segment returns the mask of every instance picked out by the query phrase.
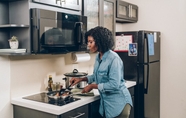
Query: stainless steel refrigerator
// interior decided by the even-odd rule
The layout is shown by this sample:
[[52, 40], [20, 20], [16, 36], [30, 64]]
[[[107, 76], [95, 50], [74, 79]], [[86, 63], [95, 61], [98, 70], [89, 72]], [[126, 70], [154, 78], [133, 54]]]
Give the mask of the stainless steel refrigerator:
[[[160, 40], [160, 32], [156, 31], [131, 31], [127, 32], [116, 32], [116, 43], [115, 52], [117, 52], [123, 61], [124, 65], [124, 78], [125, 80], [129, 80], [136, 81], [137, 84], [135, 88], [134, 107], [134, 117], [137, 118], [160, 118]], [[131, 48], [136, 48], [135, 50]]]

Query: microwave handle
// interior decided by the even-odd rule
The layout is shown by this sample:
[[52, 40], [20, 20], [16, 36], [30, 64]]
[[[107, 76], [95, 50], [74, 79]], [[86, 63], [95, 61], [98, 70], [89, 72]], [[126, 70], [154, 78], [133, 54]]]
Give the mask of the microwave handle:
[[82, 40], [82, 44], [85, 44], [85, 41], [84, 32], [82, 28], [81, 34]]
[[82, 39], [84, 34], [83, 31], [83, 27], [82, 29], [83, 22], [76, 22], [76, 27], [79, 27], [77, 28], [78, 32], [77, 30], [78, 36], [78, 43], [81, 43], [81, 39]]
[[81, 21], [81, 39], [79, 40], [82, 40], [82, 44], [85, 44], [85, 36], [84, 38], [85, 32], [83, 30], [83, 23]]

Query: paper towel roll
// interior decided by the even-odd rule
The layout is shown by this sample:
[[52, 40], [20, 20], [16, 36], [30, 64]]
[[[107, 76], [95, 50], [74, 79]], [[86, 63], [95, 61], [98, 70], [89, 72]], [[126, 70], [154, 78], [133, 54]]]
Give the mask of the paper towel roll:
[[76, 53], [73, 53], [72, 57], [73, 61], [77, 63], [78, 62], [83, 62], [91, 60], [90, 59], [90, 55], [87, 53], [78, 53], [80, 54]]

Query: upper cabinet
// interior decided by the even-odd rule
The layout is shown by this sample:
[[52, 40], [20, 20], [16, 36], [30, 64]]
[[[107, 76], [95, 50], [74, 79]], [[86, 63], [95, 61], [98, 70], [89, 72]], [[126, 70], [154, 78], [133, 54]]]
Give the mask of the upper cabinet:
[[[67, 12], [71, 13], [72, 12], [76, 14], [81, 14], [87, 16], [87, 30], [89, 30], [94, 27], [98, 26], [102, 26], [107, 28], [112, 31], [114, 37], [115, 37], [115, 33], [116, 11], [116, 0], [0, 0], [0, 55], [4, 55], [8, 50], [8, 55], [20, 55], [20, 54], [14, 52], [9, 52], [10, 50], [9, 41], [8, 41], [12, 36], [16, 36], [17, 37], [19, 42], [19, 46], [18, 49], [25, 49], [27, 53], [20, 51], [22, 56], [23, 55], [28, 54], [31, 54], [31, 39], [30, 30], [31, 26], [30, 25], [30, 8], [35, 8], [48, 9], [61, 12]], [[135, 7], [129, 7], [132, 9]], [[134, 14], [135, 13], [130, 14], [133, 16]]]
[[125, 23], [130, 23], [137, 22], [138, 20], [138, 6], [121, 0], [116, 0], [116, 22]]
[[82, 0], [32, 0], [33, 2], [49, 5], [59, 7], [67, 9], [81, 11], [82, 9], [81, 10], [82, 6], [81, 7], [82, 3]]
[[88, 22], [87, 27], [88, 25], [87, 30], [88, 30], [97, 26], [103, 26], [107, 28], [112, 31], [113, 35], [115, 34], [115, 7], [116, 5], [115, 0], [84, 0], [83, 3], [83, 12], [82, 14], [86, 16], [87, 16], [88, 19], [87, 20]]

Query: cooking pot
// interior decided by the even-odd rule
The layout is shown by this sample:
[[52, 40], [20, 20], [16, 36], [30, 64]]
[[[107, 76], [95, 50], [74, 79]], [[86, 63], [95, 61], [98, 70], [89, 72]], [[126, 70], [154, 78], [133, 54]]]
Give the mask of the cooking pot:
[[56, 101], [61, 100], [65, 100], [71, 98], [69, 97], [73, 97], [73, 95], [71, 91], [66, 89], [62, 89], [59, 91], [52, 91], [47, 93], [47, 95], [49, 99], [50, 100], [54, 101], [55, 100]]
[[[70, 80], [72, 78], [81, 78], [85, 77], [88, 73], [82, 72], [78, 72], [78, 70], [76, 69], [74, 69], [73, 72], [63, 74], [67, 77], [63, 78], [64, 81], [65, 79], [66, 88], [70, 87], [69, 86]], [[87, 82], [85, 81], [83, 81], [79, 83], [74, 87], [80, 88], [84, 88], [87, 84]]]

